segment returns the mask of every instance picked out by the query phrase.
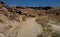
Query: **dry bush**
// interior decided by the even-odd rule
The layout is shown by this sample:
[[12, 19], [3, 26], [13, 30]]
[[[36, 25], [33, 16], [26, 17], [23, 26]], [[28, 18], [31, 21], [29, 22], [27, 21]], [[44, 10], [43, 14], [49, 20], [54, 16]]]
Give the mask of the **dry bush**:
[[4, 23], [2, 22], [4, 21], [0, 20], [1, 23]]
[[24, 21], [26, 21], [27, 16], [23, 16], [22, 19]]
[[52, 26], [48, 25], [48, 19], [44, 18], [38, 18], [37, 17], [36, 22], [42, 25], [42, 34], [37, 36], [38, 37], [44, 37], [48, 35], [52, 36], [51, 35], [53, 30]]
[[13, 20], [18, 16], [14, 13], [12, 12], [8, 12], [10, 13], [6, 13], [2, 14], [6, 16], [7, 17], [9, 18], [7, 19]]
[[35, 20], [37, 23], [42, 25], [43, 26], [47, 25], [48, 21], [48, 19], [44, 18], [39, 18], [41, 17], [35, 19], [37, 20]]
[[4, 26], [5, 31], [6, 30], [8, 30], [13, 27], [10, 25], [7, 26]]
[[51, 36], [54, 37], [60, 37], [60, 33], [56, 32], [53, 32]]

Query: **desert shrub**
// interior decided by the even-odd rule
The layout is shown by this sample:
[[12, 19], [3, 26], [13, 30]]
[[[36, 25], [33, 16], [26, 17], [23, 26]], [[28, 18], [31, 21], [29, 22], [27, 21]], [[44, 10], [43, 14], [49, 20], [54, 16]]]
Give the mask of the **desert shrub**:
[[[37, 37], [44, 37], [48, 35], [52, 36], [53, 37], [60, 37], [60, 34], [56, 32], [54, 32], [53, 28], [51, 28], [53, 27], [48, 24], [50, 22], [47, 22], [51, 20], [55, 22], [57, 21], [58, 20], [59, 21], [60, 20], [60, 16], [55, 16], [57, 17], [53, 16], [53, 17], [47, 18], [39, 18], [41, 17], [37, 18], [36, 17], [36, 21], [37, 23], [42, 25], [42, 34], [37, 36]], [[43, 36], [41, 36], [41, 35], [42, 35]], [[56, 20], [56, 21], [55, 21], [55, 20]]]
[[24, 21], [26, 21], [27, 16], [23, 16], [22, 19]]
[[7, 30], [13, 27], [10, 25], [6, 26], [4, 26], [4, 29]]
[[2, 14], [5, 15], [7, 18], [8, 16], [8, 14], [6, 13]]
[[40, 35], [44, 35], [42, 36], [46, 37], [44, 36], [48, 37], [48, 34], [50, 37], [53, 31], [53, 28], [49, 25], [44, 26], [46, 27], [42, 27], [42, 34]]
[[49, 25], [48, 24], [48, 19], [44, 18], [38, 18], [37, 17], [36, 22], [42, 25], [44, 33], [45, 32], [51, 32], [52, 30], [51, 26]]
[[36, 36], [38, 37], [42, 37], [44, 35], [41, 34], [39, 35]]
[[52, 37], [60, 37], [60, 33], [54, 32], [53, 34], [52, 32]]
[[32, 14], [28, 15], [31, 17], [35, 17], [36, 16]]
[[48, 19], [44, 18], [38, 18], [37, 17], [36, 22], [42, 25], [42, 34], [38, 36], [38, 37], [42, 35], [42, 36], [46, 36], [50, 34], [52, 34], [53, 29], [52, 28], [49, 24], [48, 26]]
[[18, 16], [16, 14], [12, 12], [10, 12], [2, 14], [5, 15], [7, 17], [8, 17], [9, 20], [13, 20]]
[[48, 26], [43, 27], [43, 32], [46, 33], [51, 33], [53, 31], [52, 27], [48, 25]]
[[1, 23], [4, 23], [2, 22], [4, 21], [0, 20]]
[[36, 19], [36, 22], [42, 25], [42, 34], [41, 34], [36, 37], [46, 37], [44, 36], [48, 37], [48, 35], [52, 36], [53, 37], [60, 37], [60, 33], [54, 32], [53, 28], [51, 28], [53, 27], [48, 24], [49, 19], [53, 20], [59, 20], [60, 16], [56, 17], [58, 16], [47, 19], [48, 18], [40, 18], [40, 17]]
[[10, 13], [9, 19], [12, 20], [16, 18], [16, 17], [15, 13]]
[[43, 25], [41, 26], [46, 26], [48, 22], [46, 18], [36, 18], [36, 20], [35, 20], [37, 23]]
[[48, 37], [48, 35], [51, 36], [53, 31], [52, 27], [44, 27], [42, 32], [43, 33], [37, 36], [38, 37]]

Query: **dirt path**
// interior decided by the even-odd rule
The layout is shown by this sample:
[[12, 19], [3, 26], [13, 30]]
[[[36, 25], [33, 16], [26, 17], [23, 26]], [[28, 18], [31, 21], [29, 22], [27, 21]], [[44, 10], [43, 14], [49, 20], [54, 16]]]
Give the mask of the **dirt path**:
[[37, 37], [37, 35], [41, 33], [42, 30], [41, 25], [40, 25], [35, 22], [35, 18], [29, 18], [23, 23], [23, 27], [19, 30], [17, 37]]
[[[37, 35], [39, 35], [41, 32], [42, 31], [41, 25], [38, 24], [35, 22], [35, 18], [27, 18], [27, 20], [25, 22], [22, 21], [22, 22], [13, 21], [15, 22], [11, 21], [6, 16], [3, 15], [0, 15], [1, 18], [0, 18], [0, 20], [2, 20], [3, 21], [3, 23], [0, 23], [0, 27], [2, 27], [3, 28], [4, 26], [7, 26], [10, 25], [13, 26], [10, 29], [6, 30], [6, 32], [5, 32], [5, 29], [1, 29], [0, 32], [3, 32], [3, 33], [0, 33], [0, 37], [37, 37]], [[3, 20], [2, 19], [3, 19]]]

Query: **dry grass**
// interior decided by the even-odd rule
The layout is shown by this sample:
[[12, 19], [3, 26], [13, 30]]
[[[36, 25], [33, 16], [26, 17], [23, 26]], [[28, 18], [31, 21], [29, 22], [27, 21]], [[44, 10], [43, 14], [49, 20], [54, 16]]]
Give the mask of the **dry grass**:
[[17, 16], [15, 13], [11, 12], [7, 13], [2, 14], [5, 15], [7, 17], [8, 17], [9, 20], [14, 20]]
[[6, 30], [8, 30], [13, 27], [10, 25], [7, 26], [4, 26], [5, 31]]
[[27, 16], [23, 16], [22, 19], [24, 21], [26, 21]]

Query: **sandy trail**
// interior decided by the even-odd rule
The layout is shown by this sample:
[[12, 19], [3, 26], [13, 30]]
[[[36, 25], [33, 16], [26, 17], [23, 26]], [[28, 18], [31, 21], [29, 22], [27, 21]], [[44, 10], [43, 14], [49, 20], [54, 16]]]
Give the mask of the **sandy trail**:
[[[3, 33], [0, 33], [0, 37], [37, 37], [37, 35], [39, 35], [41, 32], [42, 31], [42, 28], [41, 25], [35, 22], [35, 18], [27, 18], [27, 20], [19, 23], [15, 21], [13, 22], [9, 20], [8, 18], [3, 15], [0, 15], [1, 18], [0, 18], [0, 20], [2, 20], [4, 23], [0, 23], [1, 26], [4, 26], [5, 24], [7, 27], [8, 25], [12, 25], [12, 28], [11, 29], [9, 29], [5, 32], [5, 34], [3, 35], [4, 31], [3, 31]], [[1, 24], [3, 24], [3, 25], [1, 25]], [[3, 19], [3, 20], [2, 19]], [[3, 36], [2, 35], [3, 35]]]
[[37, 35], [41, 33], [42, 29], [41, 25], [40, 25], [35, 22], [35, 18], [29, 18], [22, 24], [23, 26], [19, 31], [17, 37], [37, 37]]

